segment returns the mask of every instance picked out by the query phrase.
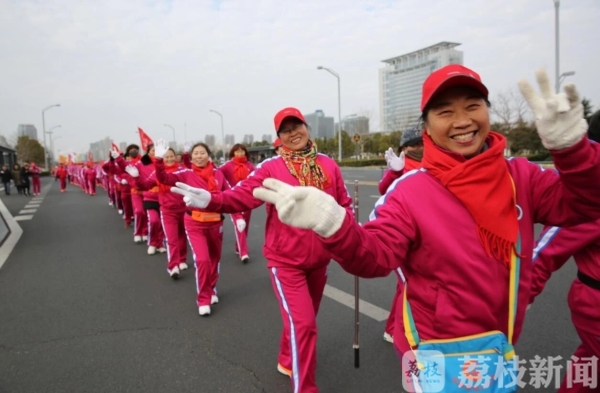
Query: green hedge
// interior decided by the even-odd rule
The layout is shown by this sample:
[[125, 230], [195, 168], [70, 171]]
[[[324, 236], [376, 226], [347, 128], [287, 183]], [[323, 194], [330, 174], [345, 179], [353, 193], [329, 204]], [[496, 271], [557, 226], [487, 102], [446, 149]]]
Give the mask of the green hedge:
[[385, 159], [368, 159], [364, 160], [342, 160], [339, 164], [340, 166], [345, 167], [355, 167], [378, 166], [385, 166], [387, 165]]

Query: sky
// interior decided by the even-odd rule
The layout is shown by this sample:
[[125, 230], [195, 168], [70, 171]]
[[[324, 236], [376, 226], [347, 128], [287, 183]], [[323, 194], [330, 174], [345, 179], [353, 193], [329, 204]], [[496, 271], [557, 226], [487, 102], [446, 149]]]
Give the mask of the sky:
[[[221, 141], [221, 120], [211, 109], [223, 114], [225, 134], [235, 134], [237, 142], [247, 133], [258, 139], [264, 134], [274, 134], [273, 115], [280, 109], [293, 105], [306, 114], [318, 109], [337, 119], [337, 78], [316, 68], [320, 65], [334, 70], [340, 75], [342, 116], [358, 114], [371, 116], [371, 130], [379, 130], [379, 94], [378, 69], [383, 67], [383, 60], [445, 41], [461, 43], [456, 49], [464, 51], [464, 65], [479, 72], [492, 97], [513, 88], [522, 77], [534, 82], [536, 68], [545, 66], [554, 81], [555, 47], [554, 0], [351, 0], [101, 0], [0, 0], [0, 134], [11, 139], [20, 123], [35, 124], [42, 139], [42, 109], [53, 104], [61, 105], [46, 112], [46, 129], [59, 125], [54, 131], [56, 151], [86, 153], [90, 143], [108, 137], [118, 142], [138, 143], [137, 126], [154, 138], [172, 139], [173, 132], [163, 124], [174, 126], [176, 142], [204, 140], [205, 134], [213, 134]], [[575, 83], [583, 97], [589, 98], [596, 109], [600, 109], [600, 54], [595, 37], [600, 37], [600, 0], [562, 0], [560, 7], [560, 70], [577, 72], [565, 81]]]

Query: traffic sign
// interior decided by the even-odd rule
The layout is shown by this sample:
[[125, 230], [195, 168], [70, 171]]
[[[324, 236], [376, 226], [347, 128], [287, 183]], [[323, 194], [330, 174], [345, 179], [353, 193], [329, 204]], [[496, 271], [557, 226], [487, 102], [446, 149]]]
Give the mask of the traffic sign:
[[356, 134], [354, 136], [354, 140], [355, 142], [359, 142], [360, 140], [360, 135]]

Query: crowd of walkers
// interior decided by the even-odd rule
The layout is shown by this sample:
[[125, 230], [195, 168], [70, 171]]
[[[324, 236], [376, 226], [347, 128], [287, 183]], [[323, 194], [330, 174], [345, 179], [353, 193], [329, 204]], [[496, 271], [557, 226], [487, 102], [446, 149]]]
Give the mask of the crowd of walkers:
[[[167, 253], [167, 274], [175, 279], [187, 269], [187, 243], [192, 248], [197, 286], [196, 302], [199, 314], [207, 317], [218, 300], [217, 290], [225, 214], [229, 214], [235, 227], [236, 249], [242, 262], [249, 262], [247, 239], [252, 210], [266, 203], [267, 214], [263, 250], [283, 324], [276, 370], [290, 378], [293, 392], [317, 392], [317, 316], [327, 279], [329, 261], [334, 260], [347, 272], [364, 278], [384, 277], [393, 272], [399, 280], [383, 339], [392, 343], [401, 361], [403, 381], [413, 391], [438, 391], [431, 381], [411, 372], [408, 365], [445, 361], [444, 392], [466, 391], [465, 383], [476, 383], [479, 392], [515, 392], [507, 372], [490, 379], [472, 371], [497, 368], [498, 358], [486, 355], [466, 363], [463, 357], [474, 354], [497, 354], [508, 369], [515, 364], [515, 350], [528, 309], [551, 275], [573, 255], [579, 270], [568, 298], [573, 320], [582, 343], [575, 353], [581, 361], [600, 354], [600, 198], [600, 146], [587, 137], [588, 127], [600, 127], [597, 115], [587, 124], [575, 86], [567, 85], [564, 93], [554, 93], [544, 70], [537, 73], [540, 95], [524, 80], [518, 84], [535, 117], [538, 134], [551, 155], [556, 169], [545, 169], [522, 158], [505, 158], [506, 138], [491, 129], [488, 90], [477, 73], [460, 65], [451, 65], [432, 72], [422, 86], [422, 127], [404, 131], [400, 146], [385, 153], [389, 168], [380, 182], [381, 195], [367, 223], [357, 223], [340, 168], [334, 160], [318, 152], [303, 114], [296, 108], [284, 108], [274, 116], [277, 154], [253, 166], [243, 145], [234, 145], [224, 166], [214, 166], [209, 147], [202, 143], [186, 147], [181, 159], [161, 139], [141, 152], [138, 145], [129, 145], [124, 153], [113, 150], [108, 161], [99, 166], [60, 168], [56, 175], [64, 189], [68, 177], [92, 196], [99, 181], [108, 192], [110, 205], [117, 208], [136, 243], [147, 242], [148, 254]], [[560, 392], [594, 391], [582, 385], [564, 383]], [[547, 226], [539, 239], [534, 236], [535, 223]]]

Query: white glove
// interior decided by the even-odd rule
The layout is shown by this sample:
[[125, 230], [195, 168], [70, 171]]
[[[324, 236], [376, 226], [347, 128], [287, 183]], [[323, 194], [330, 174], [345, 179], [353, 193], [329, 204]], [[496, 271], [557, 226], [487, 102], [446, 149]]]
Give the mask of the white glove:
[[126, 172], [131, 176], [135, 178], [139, 177], [139, 169], [132, 165], [128, 165], [125, 169]]
[[123, 179], [121, 181], [122, 186], [123, 185], [127, 185], [128, 184], [127, 180]]
[[154, 147], [155, 151], [154, 153], [156, 158], [163, 158], [169, 148], [165, 140], [161, 139], [160, 139], [155, 143]]
[[238, 232], [244, 232], [245, 228], [246, 228], [246, 224], [245, 220], [241, 219], [236, 219], [235, 222]]
[[404, 169], [405, 165], [405, 156], [404, 152], [400, 152], [400, 156], [396, 156], [393, 149], [390, 147], [385, 153], [385, 159], [387, 163], [389, 168], [393, 171], [398, 172]]
[[113, 149], [113, 150], [110, 151], [110, 154], [113, 159], [117, 159], [119, 156], [120, 155], [119, 152]]
[[211, 194], [207, 191], [203, 189], [199, 188], [195, 188], [188, 185], [184, 183], [177, 182], [175, 187], [171, 187], [171, 192], [182, 195], [186, 206], [191, 207], [203, 209], [207, 207], [211, 199]]
[[186, 142], [184, 145], [184, 152], [189, 153], [190, 153], [190, 151], [192, 147], [193, 146], [191, 142]]
[[339, 230], [346, 216], [346, 210], [338, 204], [332, 196], [314, 187], [292, 186], [273, 178], [264, 179], [263, 187], [255, 188], [253, 192], [254, 197], [276, 206], [280, 221], [289, 226], [306, 229], [311, 229], [324, 238], [331, 237]]
[[548, 150], [560, 150], [573, 146], [586, 135], [588, 126], [583, 116], [583, 107], [581, 103], [579, 94], [573, 84], [567, 84], [564, 89], [565, 93], [556, 94], [552, 90], [549, 78], [545, 70], [540, 68], [536, 74], [538, 84], [542, 95], [538, 96], [529, 83], [525, 80], [520, 81], [518, 85], [521, 93], [534, 113], [536, 120], [536, 128], [543, 144]]

